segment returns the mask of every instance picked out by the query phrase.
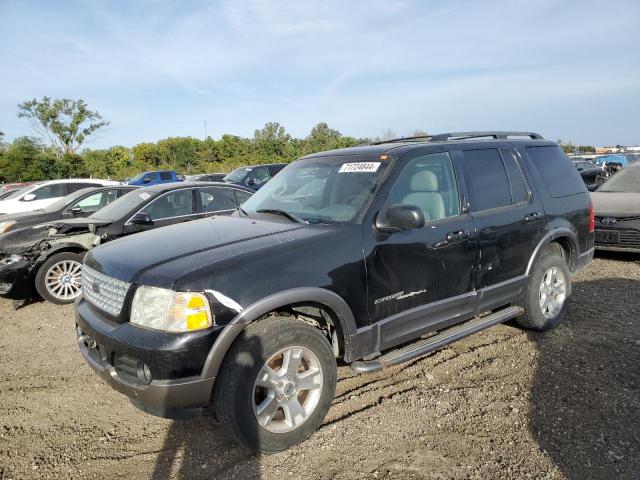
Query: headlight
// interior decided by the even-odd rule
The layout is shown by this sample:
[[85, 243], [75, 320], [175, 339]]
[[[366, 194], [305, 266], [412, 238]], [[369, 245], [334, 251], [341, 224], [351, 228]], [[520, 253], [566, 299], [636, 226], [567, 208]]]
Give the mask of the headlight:
[[12, 229], [13, 227], [16, 223], [16, 221], [7, 221], [5, 222], [1, 222], [0, 225], [0, 234], [5, 233]]
[[11, 254], [0, 259], [0, 264], [7, 266], [18, 262], [26, 259], [26, 258], [20, 255], [15, 254]]
[[176, 292], [171, 290], [153, 287], [140, 286], [135, 292], [131, 310], [130, 323], [149, 328], [171, 332], [185, 332], [199, 330], [209, 327], [214, 323], [207, 298], [202, 293], [186, 292]]

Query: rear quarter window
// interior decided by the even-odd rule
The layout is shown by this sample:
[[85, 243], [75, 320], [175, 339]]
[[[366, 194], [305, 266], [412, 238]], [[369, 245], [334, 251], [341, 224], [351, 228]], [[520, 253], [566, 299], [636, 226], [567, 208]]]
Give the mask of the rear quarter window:
[[580, 175], [569, 159], [558, 146], [541, 146], [539, 147], [527, 147], [526, 151], [540, 174], [551, 196], [555, 198], [559, 198], [581, 193], [586, 192], [586, 188]]

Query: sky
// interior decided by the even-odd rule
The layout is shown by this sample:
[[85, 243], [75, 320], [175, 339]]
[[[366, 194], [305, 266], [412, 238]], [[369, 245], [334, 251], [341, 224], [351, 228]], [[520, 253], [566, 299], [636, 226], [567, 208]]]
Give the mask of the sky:
[[89, 146], [93, 148], [135, 144], [173, 136], [205, 137], [219, 138], [223, 133], [248, 136], [269, 121], [278, 121], [295, 137], [305, 137], [316, 123], [324, 121], [347, 136], [374, 137], [389, 129], [401, 136], [420, 130], [432, 133], [472, 130], [519, 130], [540, 132], [543, 136], [588, 145], [640, 144], [640, 0], [455, 1], [437, 0], [302, 1], [298, 0], [157, 1], [58, 1], [0, 0], [0, 129], [8, 140], [33, 133], [27, 120], [17, 118], [17, 103], [43, 96], [81, 98], [111, 122]]

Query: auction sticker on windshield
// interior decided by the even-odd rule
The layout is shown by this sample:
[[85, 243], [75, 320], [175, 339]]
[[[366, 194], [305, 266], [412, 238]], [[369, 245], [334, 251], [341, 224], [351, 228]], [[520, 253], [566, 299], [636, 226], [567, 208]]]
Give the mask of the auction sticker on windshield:
[[367, 172], [376, 172], [380, 165], [380, 162], [359, 162], [357, 163], [346, 163], [341, 166], [338, 173]]

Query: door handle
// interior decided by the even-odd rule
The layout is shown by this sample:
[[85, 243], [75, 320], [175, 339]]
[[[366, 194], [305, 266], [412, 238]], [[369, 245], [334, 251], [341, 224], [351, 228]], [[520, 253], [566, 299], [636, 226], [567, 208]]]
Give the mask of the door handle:
[[542, 213], [538, 212], [533, 212], [526, 215], [525, 214], [524, 221], [526, 223], [530, 223], [530, 222], [538, 220], [542, 218]]
[[467, 239], [470, 237], [471, 233], [467, 230], [461, 230], [453, 232], [449, 232], [446, 237], [446, 241], [451, 242], [453, 242]]

